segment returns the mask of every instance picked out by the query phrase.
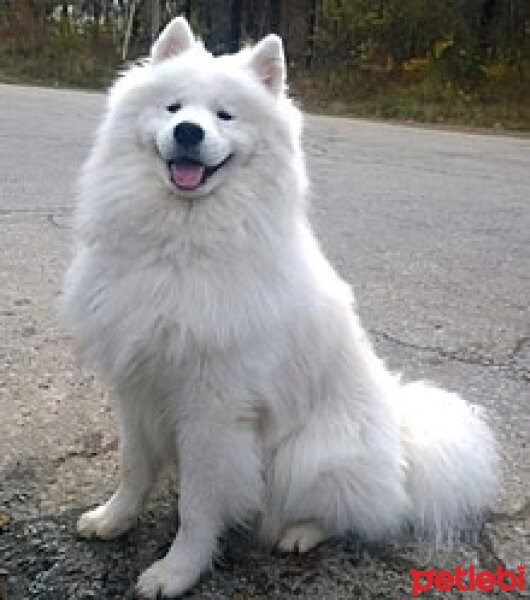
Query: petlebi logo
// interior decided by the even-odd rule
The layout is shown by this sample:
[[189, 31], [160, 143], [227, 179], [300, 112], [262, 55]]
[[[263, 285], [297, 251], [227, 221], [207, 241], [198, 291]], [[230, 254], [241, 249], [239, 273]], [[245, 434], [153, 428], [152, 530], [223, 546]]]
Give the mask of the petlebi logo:
[[514, 591], [523, 591], [525, 587], [525, 564], [520, 564], [515, 571], [506, 569], [502, 566], [497, 566], [495, 572], [484, 570], [478, 570], [474, 565], [464, 569], [460, 564], [456, 566], [455, 571], [430, 569], [426, 570], [410, 570], [412, 581], [412, 596], [416, 597], [434, 587], [439, 591], [448, 592], [453, 590], [468, 591], [480, 591], [487, 592], [498, 590], [507, 592]]

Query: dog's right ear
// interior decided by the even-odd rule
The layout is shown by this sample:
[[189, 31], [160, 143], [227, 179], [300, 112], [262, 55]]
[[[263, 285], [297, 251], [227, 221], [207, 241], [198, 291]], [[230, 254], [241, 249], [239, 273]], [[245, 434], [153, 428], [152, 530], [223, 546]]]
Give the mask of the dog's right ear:
[[193, 33], [187, 21], [184, 17], [177, 17], [168, 23], [152, 46], [151, 51], [151, 59], [152, 63], [156, 63], [177, 56], [191, 48], [195, 42]]

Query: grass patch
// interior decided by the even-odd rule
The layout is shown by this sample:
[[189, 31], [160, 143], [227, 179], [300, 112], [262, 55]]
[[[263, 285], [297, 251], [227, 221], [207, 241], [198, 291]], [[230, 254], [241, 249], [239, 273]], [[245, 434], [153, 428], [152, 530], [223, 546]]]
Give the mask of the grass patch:
[[374, 72], [366, 70], [322, 70], [317, 72], [295, 71], [291, 79], [293, 92], [309, 110], [326, 114], [379, 118], [438, 124], [449, 124], [502, 130], [523, 131], [530, 130], [530, 82], [522, 73], [514, 69], [496, 68], [495, 76], [485, 73], [483, 77], [467, 82], [457, 82], [446, 78], [434, 69], [428, 67], [418, 72], [408, 73], [403, 71], [389, 72]]

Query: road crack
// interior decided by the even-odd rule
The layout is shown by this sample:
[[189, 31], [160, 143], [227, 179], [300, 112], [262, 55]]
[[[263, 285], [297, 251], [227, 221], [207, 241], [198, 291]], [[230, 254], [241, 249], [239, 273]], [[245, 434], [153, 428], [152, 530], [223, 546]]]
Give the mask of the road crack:
[[0, 208], [0, 215], [23, 214], [36, 215], [41, 216], [45, 216], [51, 213], [59, 213], [63, 214], [66, 213], [71, 212], [72, 208], [71, 206], [51, 206], [42, 209], [36, 208]]
[[454, 361], [466, 364], [482, 366], [483, 367], [495, 367], [509, 370], [514, 378], [521, 378], [527, 381], [530, 380], [530, 370], [526, 368], [516, 365], [519, 357], [530, 343], [530, 336], [522, 336], [516, 343], [505, 361], [499, 361], [491, 357], [478, 355], [474, 356], [470, 355], [471, 350], [464, 348], [456, 350], [449, 350], [439, 346], [423, 345], [407, 341], [379, 329], [372, 328], [368, 331], [377, 338], [382, 339], [405, 348], [411, 349], [421, 352], [429, 352], [437, 355], [442, 359]]
[[490, 520], [492, 523], [516, 520], [521, 520], [530, 519], [530, 500], [527, 500], [523, 506], [515, 511], [510, 513], [501, 511], [491, 513]]
[[96, 433], [83, 440], [83, 446], [80, 448], [75, 448], [71, 449], [61, 456], [56, 458], [53, 463], [57, 468], [73, 458], [92, 458], [92, 457], [109, 453], [118, 449], [118, 437], [114, 438], [103, 444], [101, 433]]

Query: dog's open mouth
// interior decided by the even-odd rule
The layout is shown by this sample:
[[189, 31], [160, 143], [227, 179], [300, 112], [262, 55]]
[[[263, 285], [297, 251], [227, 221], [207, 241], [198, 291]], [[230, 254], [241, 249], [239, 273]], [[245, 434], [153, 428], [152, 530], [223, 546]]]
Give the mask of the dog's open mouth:
[[181, 190], [192, 191], [198, 188], [206, 182], [206, 180], [226, 164], [232, 157], [231, 153], [225, 159], [215, 166], [208, 166], [201, 162], [193, 159], [185, 158], [181, 158], [168, 161], [170, 179], [174, 186]]

